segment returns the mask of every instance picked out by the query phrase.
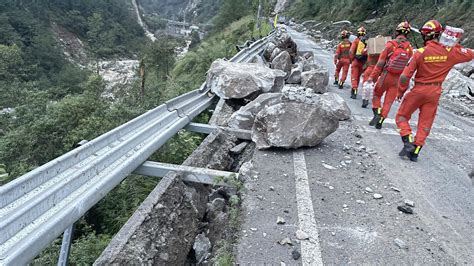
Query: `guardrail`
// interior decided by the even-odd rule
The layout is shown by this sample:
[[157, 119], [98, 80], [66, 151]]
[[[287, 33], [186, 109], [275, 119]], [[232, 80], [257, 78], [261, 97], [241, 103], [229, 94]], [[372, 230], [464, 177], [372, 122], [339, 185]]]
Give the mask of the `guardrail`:
[[[126, 177], [139, 167], [157, 150], [179, 131], [190, 123], [198, 115], [212, 104], [215, 97], [203, 83], [201, 88], [177, 97], [150, 111], [55, 159], [16, 179], [0, 188], [0, 265], [23, 265], [30, 261], [83, 215]], [[235, 62], [247, 62], [260, 52], [267, 42], [270, 36], [257, 41], [234, 56], [230, 61]], [[60, 264], [65, 264], [64, 255], [62, 250]], [[67, 253], [68, 245], [63, 245]]]

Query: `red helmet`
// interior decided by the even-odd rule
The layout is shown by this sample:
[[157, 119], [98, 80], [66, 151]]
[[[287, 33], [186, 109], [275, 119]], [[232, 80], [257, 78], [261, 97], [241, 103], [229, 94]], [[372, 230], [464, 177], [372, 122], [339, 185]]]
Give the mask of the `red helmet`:
[[366, 29], [364, 27], [360, 27], [359, 29], [358, 27], [357, 34], [360, 36], [365, 36], [366, 34]]
[[402, 22], [397, 26], [396, 31], [398, 31], [404, 34], [407, 34], [411, 32], [411, 26], [407, 21], [403, 21], [405, 22]]
[[439, 22], [436, 20], [430, 20], [424, 24], [420, 31], [422, 35], [429, 37], [433, 37], [438, 35], [442, 33], [443, 29], [443, 27], [440, 22]]
[[342, 39], [347, 38], [348, 38], [350, 34], [347, 30], [343, 30], [341, 33], [341, 37]]

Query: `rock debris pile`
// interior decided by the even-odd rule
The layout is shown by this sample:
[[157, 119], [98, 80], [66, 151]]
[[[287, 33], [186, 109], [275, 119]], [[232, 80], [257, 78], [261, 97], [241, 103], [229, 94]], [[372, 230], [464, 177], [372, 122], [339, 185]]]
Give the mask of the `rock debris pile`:
[[328, 92], [329, 73], [327, 69], [314, 63], [314, 57], [310, 52], [299, 56], [295, 42], [286, 34], [281, 34], [266, 46], [262, 56], [263, 64], [239, 64], [218, 60], [213, 63], [208, 73], [207, 84], [216, 95], [226, 100], [243, 99], [250, 102], [233, 113], [228, 123], [229, 127], [237, 129], [252, 130], [252, 138], [258, 149], [277, 147], [290, 149], [308, 146], [315, 146], [319, 144], [328, 136], [337, 130], [340, 120], [346, 120], [350, 118], [351, 112], [344, 100], [336, 94]]

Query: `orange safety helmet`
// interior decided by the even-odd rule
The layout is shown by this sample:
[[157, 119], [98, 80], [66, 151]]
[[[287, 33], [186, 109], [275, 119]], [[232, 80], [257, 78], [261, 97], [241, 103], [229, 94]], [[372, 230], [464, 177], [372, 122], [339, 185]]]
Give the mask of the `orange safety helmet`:
[[346, 30], [343, 30], [341, 33], [341, 37], [342, 39], [347, 38], [349, 38], [350, 33]]
[[406, 21], [399, 23], [396, 29], [396, 31], [401, 32], [401, 33], [406, 35], [410, 33], [411, 31], [411, 25]]
[[436, 20], [430, 20], [424, 24], [420, 31], [423, 36], [430, 37], [432, 38], [438, 36], [442, 33], [443, 29], [443, 27], [440, 22], [439, 22]]
[[357, 34], [360, 36], [365, 36], [366, 34], [366, 29], [364, 27], [360, 27], [359, 29], [358, 27]]

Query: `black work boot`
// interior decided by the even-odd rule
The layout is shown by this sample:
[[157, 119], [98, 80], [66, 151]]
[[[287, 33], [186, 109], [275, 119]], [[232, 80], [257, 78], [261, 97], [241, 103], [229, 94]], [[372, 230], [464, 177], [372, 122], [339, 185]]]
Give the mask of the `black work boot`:
[[400, 152], [399, 151], [399, 156], [403, 157], [406, 156], [411, 153], [415, 150], [415, 146], [413, 143], [413, 138], [411, 134], [404, 136], [401, 137], [403, 142], [404, 146]]
[[419, 161], [418, 160], [418, 157], [421, 150], [422, 146], [419, 146], [413, 145], [414, 147], [414, 151], [413, 151], [407, 155], [410, 160], [410, 161], [415, 162]]
[[376, 130], [377, 129], [381, 129], [384, 121], [386, 119], [382, 116], [379, 116], [380, 118], [375, 125]]
[[340, 82], [336, 79], [335, 78], [334, 85], [338, 85], [339, 83]]
[[357, 89], [353, 88], [351, 90], [351, 98], [353, 99], [357, 99]]
[[362, 108], [367, 108], [368, 104], [369, 104], [369, 100], [365, 100], [365, 98], [362, 102]]
[[370, 126], [375, 126], [380, 119], [381, 117], [380, 112], [381, 112], [380, 108], [372, 108], [373, 112], [374, 115], [372, 119], [369, 123]]
[[344, 82], [340, 81], [339, 84], [339, 89], [343, 89]]

